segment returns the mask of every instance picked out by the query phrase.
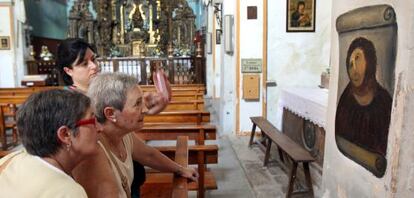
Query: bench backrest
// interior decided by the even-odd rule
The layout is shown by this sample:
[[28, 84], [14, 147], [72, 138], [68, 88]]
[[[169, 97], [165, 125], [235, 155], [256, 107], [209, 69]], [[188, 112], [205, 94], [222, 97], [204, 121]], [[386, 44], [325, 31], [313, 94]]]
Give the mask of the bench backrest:
[[204, 144], [204, 140], [216, 140], [216, 126], [209, 124], [196, 125], [192, 124], [182, 125], [184, 124], [174, 124], [168, 125], [162, 124], [164, 125], [146, 125], [139, 131], [134, 133], [143, 140], [147, 141], [150, 140], [174, 140], [178, 138], [176, 137], [183, 136], [187, 136], [191, 140], [196, 140], [196, 144]]
[[[0, 103], [8, 103], [21, 104], [33, 93], [46, 90], [55, 89], [62, 89], [62, 86], [45, 86], [41, 87], [27, 87], [5, 88], [0, 88]], [[186, 101], [191, 100], [201, 100], [204, 94], [205, 88], [197, 87], [202, 85], [197, 84], [197, 86], [188, 85], [183, 85], [177, 86], [179, 85], [171, 85], [172, 91], [172, 102], [177, 100], [181, 101], [186, 100]], [[153, 85], [144, 85], [142, 90], [145, 92], [151, 91], [155, 92], [156, 90]]]
[[164, 111], [184, 110], [204, 110], [204, 100], [183, 100], [181, 101], [171, 101], [168, 105]]
[[167, 124], [176, 123], [180, 123], [197, 124], [206, 123], [210, 122], [210, 113], [206, 111], [190, 110], [187, 111], [181, 110], [177, 111], [170, 111], [162, 112], [156, 115], [148, 115], [144, 117], [144, 123], [169, 123]]
[[[201, 164], [217, 164], [218, 162], [218, 146], [216, 145], [192, 145], [188, 147], [189, 152], [188, 163], [188, 164], [192, 165], [200, 163], [199, 162], [199, 152], [202, 151], [204, 152], [204, 159], [200, 159], [202, 160]], [[175, 150], [176, 150], [175, 146], [157, 146], [153, 148], [155, 148], [165, 155], [174, 160]]]

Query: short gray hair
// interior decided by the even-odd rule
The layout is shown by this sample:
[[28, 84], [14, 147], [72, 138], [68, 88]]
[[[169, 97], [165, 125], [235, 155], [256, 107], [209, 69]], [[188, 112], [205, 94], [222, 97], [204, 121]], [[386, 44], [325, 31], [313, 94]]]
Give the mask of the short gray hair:
[[91, 99], [93, 105], [95, 109], [95, 114], [97, 119], [99, 123], [104, 123], [106, 119], [103, 111], [105, 107], [113, 107], [121, 111], [123, 110], [126, 100], [127, 94], [129, 90], [138, 86], [139, 80], [132, 76], [126, 74], [120, 73], [102, 73], [94, 78], [89, 86], [88, 95]]

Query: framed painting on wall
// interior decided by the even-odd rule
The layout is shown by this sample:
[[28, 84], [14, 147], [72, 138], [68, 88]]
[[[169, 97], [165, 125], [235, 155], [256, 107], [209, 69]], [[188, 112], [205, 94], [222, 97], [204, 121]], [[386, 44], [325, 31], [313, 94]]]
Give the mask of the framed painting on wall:
[[0, 36], [0, 50], [9, 50], [10, 48], [10, 37], [8, 36]]
[[287, 0], [287, 6], [286, 27], [286, 31], [289, 32], [315, 32], [315, 14], [316, 0]]

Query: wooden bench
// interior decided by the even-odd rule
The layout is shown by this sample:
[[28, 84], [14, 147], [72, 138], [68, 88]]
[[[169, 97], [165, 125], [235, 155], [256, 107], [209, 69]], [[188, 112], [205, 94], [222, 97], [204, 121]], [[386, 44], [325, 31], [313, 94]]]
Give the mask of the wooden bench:
[[[55, 89], [63, 89], [63, 86], [45, 86], [41, 87], [27, 87], [5, 88], [0, 88], [0, 103], [6, 103], [21, 104], [33, 93], [46, 90]], [[175, 85], [172, 85], [172, 96], [171, 101], [197, 101], [197, 105], [200, 105], [202, 102], [204, 93], [203, 89], [199, 88], [191, 88], [184, 89], [184, 86], [180, 86], [179, 88], [175, 88]], [[156, 92], [155, 87], [151, 86], [147, 86], [143, 91], [151, 91]], [[203, 110], [203, 106], [202, 108], [196, 108], [198, 109]]]
[[[198, 197], [204, 197], [205, 190], [217, 189], [217, 184], [214, 175], [210, 172], [205, 169], [205, 164], [216, 164], [218, 161], [218, 145], [195, 145], [193, 146], [188, 146], [188, 154], [187, 152], [188, 159], [187, 163], [191, 165], [192, 164], [197, 164], [198, 166], [199, 178], [198, 182], [190, 181], [188, 184], [188, 190], [197, 190]], [[163, 189], [158, 191], [162, 191], [169, 188], [173, 183], [173, 174], [169, 173], [165, 173], [152, 170], [148, 170], [146, 176], [146, 180], [144, 184], [141, 188], [141, 197], [171, 197], [169, 196], [164, 196], [159, 194], [155, 195], [149, 196], [149, 194], [154, 193], [152, 188]], [[179, 136], [177, 139], [177, 147], [171, 146], [163, 146], [155, 147], [161, 152], [172, 159], [177, 161], [177, 155], [174, 154], [178, 151], [179, 139], [186, 136]]]
[[21, 104], [33, 93], [35, 93], [41, 91], [53, 89], [60, 89], [63, 87], [45, 86], [43, 87], [27, 87], [7, 88], [0, 88], [0, 103], [4, 103]]
[[173, 90], [172, 95], [172, 101], [177, 101], [198, 100], [203, 100], [204, 96], [204, 93], [186, 93], [174, 92]]
[[[185, 136], [192, 140], [196, 140], [196, 145], [190, 147], [190, 163], [197, 163], [199, 175], [200, 175], [197, 189], [199, 197], [204, 197], [205, 190], [216, 189], [217, 187], [214, 176], [210, 172], [206, 172], [206, 168], [205, 164], [212, 163], [217, 163], [217, 157], [218, 145], [204, 145], [205, 140], [216, 140], [216, 128], [214, 125], [206, 124], [199, 125], [195, 124], [159, 124], [149, 125], [147, 124], [139, 131], [135, 133], [136, 135], [144, 140], [174, 140], [178, 137]], [[155, 147], [171, 158], [174, 150], [174, 147]], [[168, 176], [164, 175], [163, 179], [168, 179]], [[190, 189], [195, 189], [191, 186], [190, 184]]]
[[[218, 145], [194, 145], [188, 147], [188, 164], [192, 165], [196, 164], [198, 168], [199, 177], [197, 182], [190, 181], [188, 185], [188, 190], [197, 191], [198, 197], [204, 197], [205, 190], [213, 190], [218, 189], [214, 174], [206, 169], [204, 165], [211, 164], [218, 164]], [[171, 185], [173, 177], [171, 173], [158, 172], [159, 171], [149, 170], [146, 175], [146, 181], [141, 189], [144, 193], [146, 191], [145, 188], [149, 188], [145, 185], [157, 185], [155, 186]], [[174, 146], [161, 146], [157, 147], [154, 147], [167, 156], [174, 160], [175, 158], [173, 157], [176, 149]]]
[[[0, 139], [1, 145], [2, 145], [0, 150], [5, 151], [7, 151], [10, 145], [16, 146], [18, 141], [18, 137], [16, 123], [16, 105], [12, 104], [1, 104], [0, 102]], [[12, 144], [8, 143], [7, 139], [7, 133], [5, 133], [9, 130], [11, 130], [12, 134]]]
[[[177, 138], [177, 144], [175, 154], [175, 159], [174, 159], [176, 163], [183, 167], [188, 167], [188, 158], [189, 154], [188, 147], [188, 137], [184, 136], [181, 136]], [[175, 176], [173, 181], [172, 198], [187, 198], [188, 196], [188, 183], [186, 178]]]
[[[204, 100], [202, 99], [202, 95], [194, 95], [184, 94], [176, 93], [178, 94], [173, 93], [172, 96], [169, 106], [167, 106], [167, 110], [178, 110], [182, 109], [191, 110], [204, 110]], [[36, 90], [35, 92], [19, 93], [12, 92], [8, 93], [0, 93], [0, 103], [6, 103], [21, 104], [33, 93], [35, 93], [41, 90]]]
[[[171, 187], [164, 188], [160, 191], [160, 186], [148, 184], [143, 186], [140, 197], [146, 198], [146, 197], [150, 198], [155, 197], [165, 197], [184, 198], [188, 198], [188, 183], [187, 179], [179, 176], [173, 176], [172, 183]], [[184, 167], [188, 167], [188, 138], [184, 136], [177, 137], [177, 144], [175, 148], [174, 154], [175, 162]]]
[[191, 124], [199, 124], [206, 123], [210, 122], [210, 113], [206, 111], [192, 110], [180, 110], [176, 111], [168, 111], [162, 112], [156, 115], [146, 115], [144, 118], [144, 124], [166, 124], [177, 123], [186, 124], [184, 123]]
[[216, 126], [209, 124], [196, 125], [194, 124], [156, 124], [154, 125], [146, 125], [139, 131], [134, 133], [144, 141], [155, 140], [175, 140], [179, 136], [188, 136], [190, 140], [195, 140], [198, 145], [203, 145], [206, 140], [216, 140]]
[[[205, 190], [217, 189], [217, 185], [214, 176], [211, 172], [206, 171], [206, 164], [218, 163], [218, 145], [204, 145], [205, 140], [212, 140], [216, 139], [216, 126], [208, 124], [203, 125], [187, 124], [164, 124], [162, 125], [144, 125], [143, 129], [135, 133], [136, 135], [144, 140], [174, 140], [178, 137], [185, 136], [189, 139], [196, 140], [196, 145], [189, 147], [189, 164], [198, 164], [199, 182], [197, 183], [190, 183], [189, 189], [198, 191], [198, 197], [204, 197]], [[155, 147], [167, 156], [173, 159], [173, 154], [176, 148], [172, 146], [159, 146]], [[158, 174], [153, 182], [162, 180], [167, 181], [171, 180], [171, 177], [166, 174]], [[147, 178], [156, 176], [149, 175], [148, 174]], [[150, 178], [148, 181], [152, 181]]]
[[[199, 164], [199, 163], [204, 164], [217, 164], [218, 162], [218, 146], [216, 145], [190, 145], [189, 147], [188, 145], [189, 154], [188, 163], [192, 165]], [[176, 150], [176, 146], [155, 146], [154, 148], [158, 149], [161, 152], [170, 158], [174, 160], [174, 155]], [[198, 154], [201, 152], [205, 153], [204, 154], [204, 158], [200, 161], [198, 158]], [[187, 136], [182, 136], [185, 137]]]
[[[6, 94], [19, 95], [29, 95], [32, 93], [44, 90], [55, 89], [61, 89], [64, 87], [62, 86], [42, 86], [40, 87], [12, 87], [0, 88], [0, 95]], [[202, 84], [187, 84], [183, 85], [171, 84], [171, 87], [172, 93], [182, 94], [187, 96], [190, 94], [204, 95], [205, 86]], [[141, 89], [145, 92], [146, 91], [154, 91], [156, 90], [154, 85], [140, 85]]]
[[[276, 144], [279, 152], [279, 156], [282, 162], [284, 162], [283, 156], [282, 152], [286, 154], [293, 162], [291, 170], [290, 175], [288, 190], [286, 197], [290, 197], [294, 194], [300, 194], [305, 193], [312, 197], [314, 196], [313, 191], [311, 178], [309, 168], [309, 163], [316, 160], [311, 156], [309, 152], [289, 138], [288, 136], [282, 133], [269, 122], [269, 121], [262, 117], [250, 117], [253, 124], [252, 129], [249, 145], [250, 146], [252, 145], [255, 133], [256, 126], [260, 128], [263, 135], [267, 141], [266, 144], [266, 151], [264, 161], [264, 165], [266, 166], [268, 162], [270, 154], [270, 150], [272, 142]], [[305, 175], [306, 184], [309, 189], [306, 191], [301, 191], [293, 192], [294, 183], [296, 178], [296, 172], [298, 163], [302, 163]]]
[[168, 111], [183, 110], [200, 110], [200, 111], [204, 110], [204, 100], [189, 100], [183, 101], [185, 100], [180, 101], [176, 101], [172, 100], [168, 105], [164, 111]]
[[[205, 85], [203, 84], [171, 84], [171, 88], [173, 92], [176, 91], [183, 93], [204, 93], [206, 89]], [[151, 91], [155, 90], [155, 86], [153, 85], [142, 85], [140, 86], [143, 91]]]

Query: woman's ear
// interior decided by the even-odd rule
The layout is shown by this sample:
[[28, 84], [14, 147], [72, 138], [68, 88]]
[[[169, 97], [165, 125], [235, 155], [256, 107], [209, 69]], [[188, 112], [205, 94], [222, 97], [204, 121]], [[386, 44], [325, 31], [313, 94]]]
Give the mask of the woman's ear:
[[116, 110], [112, 107], [105, 107], [103, 111], [104, 115], [107, 121], [108, 120], [116, 120], [115, 111]]
[[66, 126], [61, 126], [57, 131], [57, 136], [60, 142], [61, 142], [65, 145], [70, 145], [71, 143], [71, 138], [70, 140], [71, 133], [70, 129]]
[[65, 67], [63, 69], [65, 73], [72, 77], [72, 74], [73, 70], [71, 68]]

